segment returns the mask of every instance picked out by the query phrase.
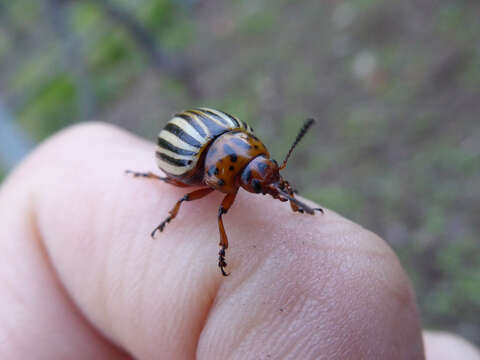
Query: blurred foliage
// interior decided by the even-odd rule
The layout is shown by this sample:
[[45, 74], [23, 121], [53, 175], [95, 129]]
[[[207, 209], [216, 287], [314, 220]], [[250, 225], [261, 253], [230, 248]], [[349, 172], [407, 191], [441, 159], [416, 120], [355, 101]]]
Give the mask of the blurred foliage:
[[[250, 122], [276, 158], [282, 158], [304, 118], [314, 116], [321, 120], [297, 150], [286, 172], [300, 192], [377, 232], [393, 246], [413, 280], [425, 325], [457, 332], [480, 344], [480, 125], [480, 92], [479, 1], [439, 1], [432, 2], [363, 0], [359, 1], [262, 1], [222, 2], [218, 0], [144, 0], [130, 1], [0, 0], [0, 83], [2, 95], [25, 129], [39, 140], [69, 124], [96, 116], [152, 138], [173, 112], [200, 104], [223, 109]], [[176, 73], [172, 64], [184, 63], [188, 71]]]
[[57, 130], [65, 125], [65, 114], [77, 114], [76, 91], [74, 82], [69, 74], [61, 74], [59, 73], [40, 84], [38, 84], [37, 91], [24, 105], [22, 110], [19, 114], [19, 118], [23, 125], [28, 128], [34, 133], [41, 137], [45, 137]]

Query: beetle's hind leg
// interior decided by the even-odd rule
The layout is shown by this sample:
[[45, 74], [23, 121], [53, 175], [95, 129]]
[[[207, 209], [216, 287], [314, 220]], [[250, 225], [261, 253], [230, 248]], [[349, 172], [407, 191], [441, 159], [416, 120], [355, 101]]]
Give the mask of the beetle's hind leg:
[[127, 174], [132, 174], [134, 178], [135, 177], [141, 177], [158, 180], [163, 181], [166, 183], [176, 186], [183, 187], [189, 186], [180, 182], [175, 179], [168, 177], [161, 177], [151, 172], [144, 172], [146, 173], [141, 172], [137, 172], [130, 170], [125, 170], [126, 175]]
[[204, 188], [186, 194], [179, 200], [177, 202], [173, 208], [169, 212], [170, 215], [163, 221], [152, 231], [151, 236], [154, 237], [155, 233], [158, 231], [162, 232], [167, 223], [174, 219], [177, 215], [181, 205], [185, 201], [190, 201], [199, 199], [211, 193], [215, 189], [209, 188]]
[[228, 239], [225, 230], [223, 222], [222, 215], [227, 213], [234, 201], [237, 193], [237, 191], [227, 194], [223, 200], [219, 209], [218, 214], [218, 223], [220, 235], [220, 243], [219, 260], [218, 265], [221, 271], [223, 276], [227, 276], [230, 274], [225, 272], [225, 268], [227, 264], [225, 260], [225, 251], [228, 247]]
[[142, 177], [160, 180], [163, 181], [167, 181], [168, 178], [166, 177], [161, 177], [151, 172], [147, 172], [143, 173], [144, 172], [137, 172], [130, 170], [125, 170], [125, 173], [128, 174], [132, 174], [134, 178], [135, 177]]

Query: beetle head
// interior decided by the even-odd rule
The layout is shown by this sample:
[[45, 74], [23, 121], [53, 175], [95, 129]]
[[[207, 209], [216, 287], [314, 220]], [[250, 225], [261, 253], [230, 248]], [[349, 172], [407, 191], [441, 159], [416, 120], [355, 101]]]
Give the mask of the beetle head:
[[277, 162], [262, 155], [259, 155], [249, 162], [243, 170], [240, 179], [240, 185], [246, 190], [253, 193], [262, 193], [264, 194], [269, 193], [270, 184], [279, 182], [281, 179]]

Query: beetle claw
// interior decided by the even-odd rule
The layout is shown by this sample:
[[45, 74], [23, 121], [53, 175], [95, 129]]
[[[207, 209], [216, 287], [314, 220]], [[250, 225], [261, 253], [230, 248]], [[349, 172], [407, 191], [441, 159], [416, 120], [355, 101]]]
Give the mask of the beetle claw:
[[219, 260], [218, 265], [220, 268], [221, 272], [223, 276], [229, 276], [230, 274], [231, 273], [226, 273], [224, 269], [227, 265], [226, 261], [225, 260], [225, 248], [226, 247], [222, 246], [219, 252]]
[[227, 273], [225, 272], [223, 267], [220, 267], [223, 277], [224, 275], [225, 277], [230, 275], [230, 273]]
[[152, 231], [151, 236], [153, 239], [154, 237], [156, 232], [158, 231], [163, 232], [164, 229], [167, 223], [169, 223], [172, 218], [170, 217], [169, 217], [161, 223]]

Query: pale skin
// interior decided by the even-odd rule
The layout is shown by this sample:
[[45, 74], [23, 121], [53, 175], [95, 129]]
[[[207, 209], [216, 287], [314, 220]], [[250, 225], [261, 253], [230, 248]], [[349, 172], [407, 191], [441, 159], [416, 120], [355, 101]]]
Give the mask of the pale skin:
[[[330, 210], [314, 216], [291, 212], [289, 205], [267, 197], [239, 191], [236, 201], [224, 219], [229, 241], [228, 268], [231, 274], [227, 279], [220, 275], [217, 265], [218, 242], [217, 213], [223, 195], [215, 192], [200, 200], [184, 203], [177, 217], [153, 241], [149, 234], [187, 190], [150, 179], [133, 178], [123, 173], [125, 169], [155, 170], [152, 144], [108, 125], [88, 124], [65, 130], [37, 148], [6, 180], [0, 190], [0, 359], [392, 359], [423, 359], [422, 333], [413, 290], [395, 254], [382, 239]], [[459, 359], [480, 359], [475, 349], [469, 344], [446, 335], [429, 334], [425, 339], [428, 359], [443, 359], [445, 346], [455, 350]]]

